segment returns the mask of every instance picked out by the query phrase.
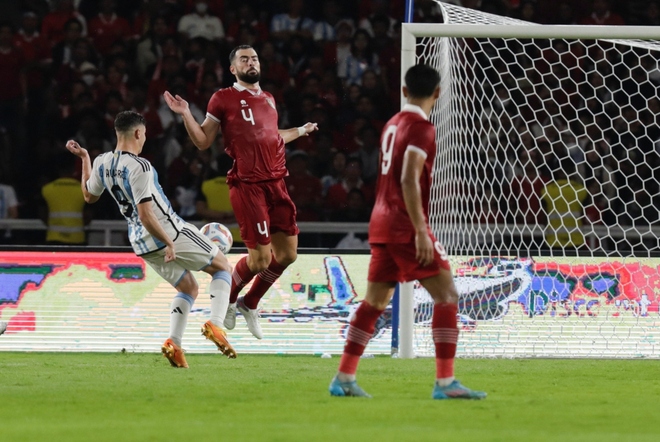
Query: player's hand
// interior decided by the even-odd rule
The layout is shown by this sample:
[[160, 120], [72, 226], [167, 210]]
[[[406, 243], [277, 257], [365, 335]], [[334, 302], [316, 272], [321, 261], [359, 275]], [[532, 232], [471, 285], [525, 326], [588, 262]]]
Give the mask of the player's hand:
[[167, 263], [175, 260], [176, 259], [176, 255], [174, 246], [173, 244], [171, 245], [167, 245], [165, 249], [165, 251], [164, 262]]
[[166, 90], [163, 95], [163, 96], [169, 108], [174, 112], [178, 114], [182, 114], [188, 110], [189, 106], [188, 102], [178, 95], [173, 96]]
[[308, 136], [311, 133], [317, 130], [318, 130], [318, 125], [317, 123], [313, 123], [309, 122], [302, 126], [302, 127], [305, 131], [305, 132], [304, 136]]
[[88, 154], [87, 150], [80, 146], [79, 143], [73, 140], [69, 140], [66, 144], [66, 146], [67, 150], [68, 150], [75, 155], [80, 158], [84, 158], [89, 155]]
[[432, 263], [434, 259], [433, 250], [433, 243], [430, 237], [427, 232], [420, 232], [415, 235], [416, 257], [417, 261], [423, 266], [426, 266]]

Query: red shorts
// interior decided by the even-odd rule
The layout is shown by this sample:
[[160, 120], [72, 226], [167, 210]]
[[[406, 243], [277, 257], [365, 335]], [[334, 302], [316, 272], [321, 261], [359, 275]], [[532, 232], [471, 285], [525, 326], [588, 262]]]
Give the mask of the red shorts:
[[368, 281], [373, 282], [405, 282], [419, 280], [438, 275], [441, 268], [451, 272], [450, 265], [443, 247], [438, 241], [434, 239], [434, 259], [432, 263], [426, 266], [422, 266], [416, 259], [416, 248], [414, 243], [399, 243], [371, 244], [371, 257], [368, 274]]
[[298, 235], [299, 231], [296, 221], [296, 207], [289, 196], [283, 179], [274, 180], [256, 183], [249, 183], [234, 181], [230, 186], [230, 201], [239, 226], [242, 239], [246, 246], [252, 249], [256, 248], [257, 244], [266, 245], [270, 244], [271, 240], [270, 233], [283, 232], [290, 236]]

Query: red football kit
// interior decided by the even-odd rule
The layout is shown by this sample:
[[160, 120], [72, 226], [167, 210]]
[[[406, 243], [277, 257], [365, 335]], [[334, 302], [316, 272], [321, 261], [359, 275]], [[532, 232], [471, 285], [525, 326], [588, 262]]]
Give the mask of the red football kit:
[[[439, 274], [440, 267], [449, 270], [450, 266], [443, 248], [435, 238], [428, 226], [428, 209], [433, 167], [436, 155], [435, 128], [420, 107], [406, 104], [403, 109], [388, 121], [382, 132], [379, 171], [377, 183], [376, 199], [369, 226], [369, 240], [372, 250], [368, 280], [374, 282], [399, 282], [423, 279]], [[422, 268], [415, 258], [415, 230], [405, 206], [401, 184], [404, 155], [408, 149], [425, 156], [424, 168], [420, 177], [421, 199], [428, 233], [434, 244], [434, 262]]]
[[207, 117], [219, 123], [224, 137], [225, 150], [234, 161], [233, 165], [227, 176], [227, 182], [230, 188], [230, 200], [240, 228], [242, 239], [248, 248], [255, 248], [257, 244], [266, 245], [270, 243], [270, 233], [280, 231], [290, 235], [297, 235], [299, 231], [295, 221], [296, 217], [296, 209], [287, 192], [283, 179], [287, 174], [284, 141], [278, 131], [278, 116], [273, 95], [260, 89], [255, 92], [235, 83], [232, 87], [221, 89], [212, 96], [207, 107]]

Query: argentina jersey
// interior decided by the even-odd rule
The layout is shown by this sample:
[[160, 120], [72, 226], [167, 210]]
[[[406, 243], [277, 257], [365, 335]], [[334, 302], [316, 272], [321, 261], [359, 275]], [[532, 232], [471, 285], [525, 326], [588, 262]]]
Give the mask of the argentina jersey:
[[164, 248], [166, 245], [150, 234], [139, 219], [137, 205], [146, 202], [151, 202], [153, 212], [161, 225], [170, 238], [176, 239], [183, 226], [184, 222], [173, 210], [158, 181], [158, 174], [147, 160], [125, 151], [114, 151], [99, 155], [94, 161], [91, 175], [86, 184], [87, 189], [92, 195], [100, 196], [106, 188], [118, 204], [120, 211], [128, 223], [128, 236], [135, 253], [140, 256]]

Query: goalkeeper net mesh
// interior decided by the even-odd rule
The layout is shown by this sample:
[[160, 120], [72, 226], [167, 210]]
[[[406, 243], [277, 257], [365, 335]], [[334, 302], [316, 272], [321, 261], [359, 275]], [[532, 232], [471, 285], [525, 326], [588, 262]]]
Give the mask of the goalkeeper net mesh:
[[[430, 209], [430, 224], [451, 257], [460, 299], [459, 307], [461, 331], [458, 356], [627, 357], [660, 357], [660, 317], [658, 313], [660, 286], [658, 251], [660, 192], [660, 102], [658, 98], [660, 42], [649, 40], [609, 40], [423, 37], [416, 36], [416, 61], [431, 64], [440, 71], [442, 93], [431, 116], [437, 130], [438, 151]], [[433, 300], [416, 282], [414, 340], [416, 354], [430, 356], [434, 353], [430, 327]], [[542, 26], [438, 2], [445, 24]]]

